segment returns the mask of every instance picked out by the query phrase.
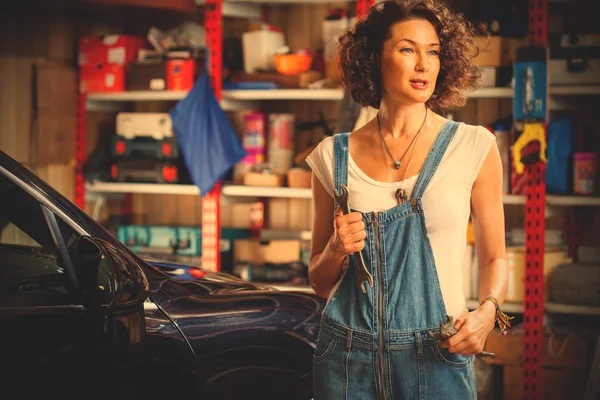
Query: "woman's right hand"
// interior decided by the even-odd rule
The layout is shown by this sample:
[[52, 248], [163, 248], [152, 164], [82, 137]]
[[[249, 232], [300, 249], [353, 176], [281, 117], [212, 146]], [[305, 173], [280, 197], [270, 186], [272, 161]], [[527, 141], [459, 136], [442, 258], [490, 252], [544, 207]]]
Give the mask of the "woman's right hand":
[[335, 211], [334, 224], [333, 245], [334, 251], [348, 255], [352, 254], [363, 249], [366, 236], [365, 226], [360, 212], [354, 212], [344, 215], [342, 209], [338, 206]]

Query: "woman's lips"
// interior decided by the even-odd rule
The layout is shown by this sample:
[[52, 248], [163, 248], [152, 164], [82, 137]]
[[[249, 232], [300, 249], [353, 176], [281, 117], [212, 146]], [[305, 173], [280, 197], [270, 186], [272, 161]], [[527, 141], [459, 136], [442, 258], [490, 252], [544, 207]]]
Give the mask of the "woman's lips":
[[429, 82], [425, 80], [411, 80], [410, 82], [412, 87], [418, 90], [424, 90], [428, 88]]

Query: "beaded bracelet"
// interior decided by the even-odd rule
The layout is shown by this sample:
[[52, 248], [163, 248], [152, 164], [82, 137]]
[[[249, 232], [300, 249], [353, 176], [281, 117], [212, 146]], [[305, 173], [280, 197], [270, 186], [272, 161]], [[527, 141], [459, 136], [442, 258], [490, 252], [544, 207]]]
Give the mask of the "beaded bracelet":
[[498, 323], [499, 331], [499, 335], [504, 336], [507, 334], [507, 329], [512, 328], [510, 321], [514, 318], [509, 316], [502, 311], [496, 298], [492, 296], [489, 296], [481, 302], [480, 305], [484, 305], [484, 302], [488, 301], [494, 304], [496, 311], [496, 315], [495, 322]]

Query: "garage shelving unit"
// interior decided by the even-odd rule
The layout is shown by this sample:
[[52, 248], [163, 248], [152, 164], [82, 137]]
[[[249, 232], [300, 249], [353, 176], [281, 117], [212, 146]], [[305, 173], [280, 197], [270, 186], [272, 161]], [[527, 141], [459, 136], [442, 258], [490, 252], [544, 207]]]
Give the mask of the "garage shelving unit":
[[[85, 184], [86, 193], [96, 197], [106, 194], [165, 194], [188, 195], [201, 195], [196, 185], [174, 184], [130, 183], [96, 182]], [[298, 198], [308, 199], [312, 197], [311, 189], [301, 188], [248, 186], [233, 184], [223, 184], [221, 193], [225, 196], [238, 197], [265, 197]], [[600, 207], [600, 197], [569, 196], [563, 195], [546, 195], [546, 207]], [[526, 205], [526, 196], [506, 194], [502, 197], [504, 205]]]
[[[222, 16], [229, 16], [259, 18], [262, 14], [261, 6], [267, 4], [317, 3], [327, 2], [322, 0], [275, 0], [240, 2], [233, 0], [197, 0], [205, 9], [205, 28], [208, 44], [211, 54], [211, 83], [216, 96], [224, 110], [228, 111], [258, 108], [263, 101], [299, 100], [310, 101], [341, 101], [344, 93], [341, 89], [286, 89], [264, 90], [223, 90], [221, 81], [222, 67], [220, 63], [222, 50]], [[187, 91], [129, 91], [117, 93], [91, 93], [79, 96], [77, 140], [76, 201], [80, 208], [84, 206], [86, 192], [96, 197], [96, 205], [101, 206], [105, 195], [112, 193], [146, 193], [185, 194], [196, 195], [200, 194], [196, 187], [185, 185], [165, 185], [114, 183], [99, 182], [88, 184], [84, 182], [82, 171], [85, 143], [85, 115], [88, 110], [117, 110], [126, 102], [161, 101], [176, 101], [182, 99], [187, 95]], [[304, 198], [311, 198], [310, 190], [283, 188], [259, 188], [236, 185], [220, 185], [210, 193], [203, 195], [203, 251], [203, 266], [208, 269], [220, 270], [220, 254], [217, 249], [220, 237], [220, 196]], [[481, 88], [471, 93], [470, 98], [511, 98], [514, 90], [507, 88]], [[372, 0], [359, 0], [356, 4], [358, 16], [363, 15], [373, 2]]]
[[[524, 304], [505, 304], [503, 308], [507, 313], [522, 313], [524, 317], [526, 342], [526, 360], [524, 364], [524, 399], [541, 399], [541, 360], [543, 312], [595, 316], [600, 315], [600, 307], [575, 306], [545, 302], [542, 288], [545, 221], [545, 210], [550, 207], [563, 207], [572, 208], [600, 206], [600, 197], [590, 197], [546, 195], [544, 178], [545, 165], [539, 162], [528, 167], [528, 187], [525, 195], [504, 195], [504, 205], [519, 205], [525, 207], [526, 257], [526, 291]], [[211, 81], [213, 89], [224, 110], [239, 110], [259, 107], [262, 101], [292, 100], [339, 101], [344, 97], [341, 89], [222, 90], [222, 16], [260, 18], [262, 14], [261, 5], [300, 3], [323, 3], [323, 0], [263, 0], [241, 2], [234, 0], [196, 0], [197, 4], [204, 6], [207, 43], [211, 53]], [[86, 193], [97, 198], [99, 206], [106, 195], [131, 193], [200, 195], [198, 188], [192, 185], [117, 183], [100, 182], [85, 183], [82, 169], [85, 156], [85, 123], [87, 110], [102, 109], [116, 109], [125, 102], [162, 101], [176, 101], [182, 99], [188, 94], [184, 91], [163, 92], [140, 91], [118, 93], [93, 93], [78, 96], [76, 178], [76, 203], [83, 208]], [[202, 211], [203, 266], [208, 269], [220, 270], [220, 196], [255, 198], [275, 197], [284, 198], [312, 198], [310, 189], [252, 187], [219, 183], [211, 193], [203, 194]], [[574, 97], [600, 96], [600, 87], [590, 86], [549, 86], [549, 109], [568, 107]], [[529, 0], [530, 34], [534, 44], [547, 45], [547, 0]], [[486, 98], [509, 99], [514, 97], [513, 88], [483, 88], [469, 94], [471, 98]], [[357, 0], [357, 17], [364, 15], [374, 0]], [[298, 238], [310, 239], [310, 231], [296, 232]], [[478, 306], [477, 300], [469, 300], [467, 306], [472, 309]], [[282, 233], [264, 231], [267, 236]]]

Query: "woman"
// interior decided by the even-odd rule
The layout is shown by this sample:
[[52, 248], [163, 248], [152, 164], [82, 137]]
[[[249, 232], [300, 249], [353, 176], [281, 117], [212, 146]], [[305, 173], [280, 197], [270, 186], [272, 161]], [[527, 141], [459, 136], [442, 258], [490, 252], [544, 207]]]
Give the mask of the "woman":
[[[339, 64], [341, 82], [359, 104], [378, 109], [377, 117], [350, 134], [339, 134], [323, 140], [307, 159], [313, 171], [314, 218], [309, 279], [316, 294], [329, 299], [322, 317], [321, 328], [314, 359], [314, 399], [476, 399], [476, 387], [473, 356], [482, 351], [487, 336], [502, 315], [500, 308], [506, 291], [507, 275], [505, 256], [501, 161], [494, 136], [484, 127], [453, 123], [429, 108], [455, 108], [464, 105], [467, 91], [475, 87], [479, 76], [471, 70], [471, 60], [477, 53], [473, 30], [461, 15], [432, 0], [389, 0], [371, 7], [368, 15], [340, 37]], [[461, 273], [469, 216], [473, 222], [479, 266], [479, 308], [471, 312], [466, 309]], [[342, 192], [342, 185], [348, 188], [351, 213], [344, 215], [333, 199], [335, 191]], [[444, 341], [434, 338], [449, 315], [459, 333]], [[364, 261], [368, 279], [362, 284], [356, 279], [361, 257]], [[501, 331], [507, 326], [499, 320]]]

